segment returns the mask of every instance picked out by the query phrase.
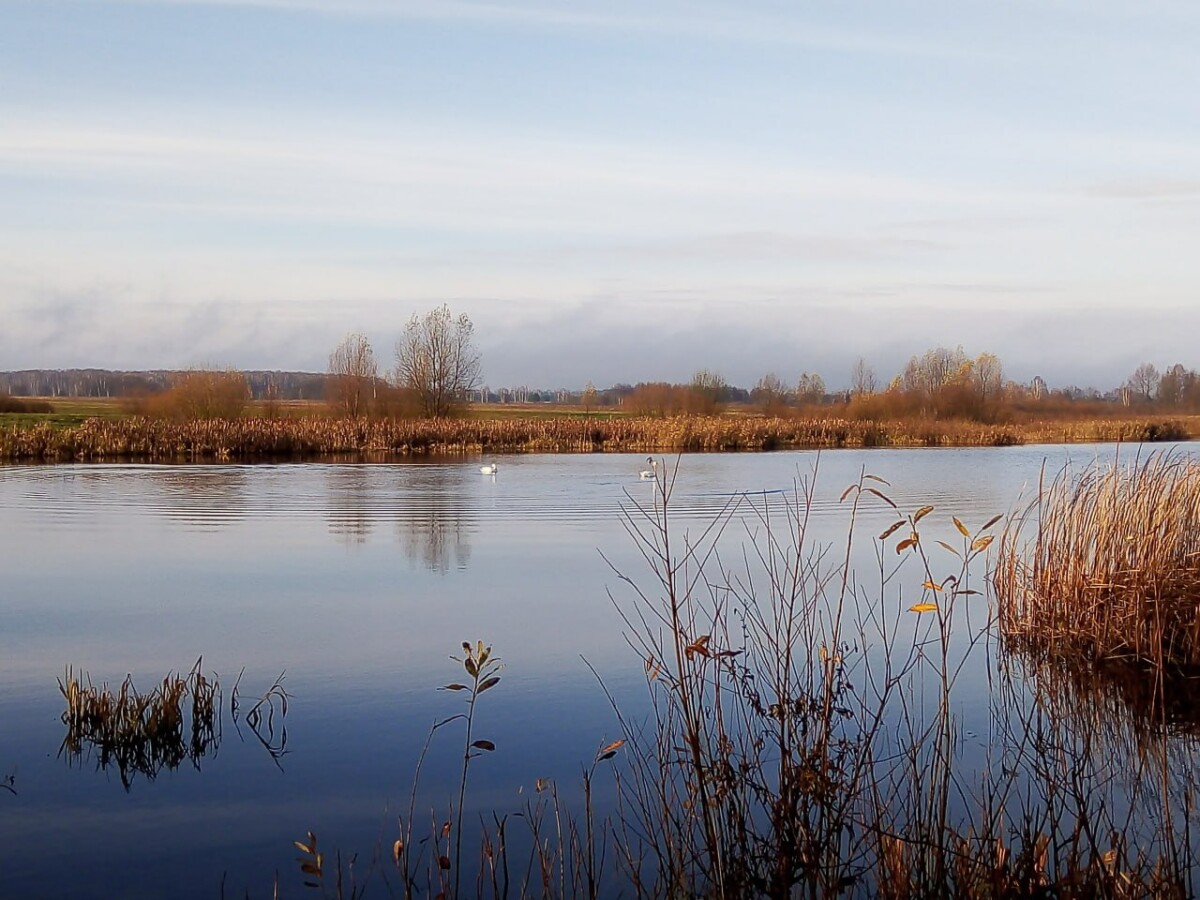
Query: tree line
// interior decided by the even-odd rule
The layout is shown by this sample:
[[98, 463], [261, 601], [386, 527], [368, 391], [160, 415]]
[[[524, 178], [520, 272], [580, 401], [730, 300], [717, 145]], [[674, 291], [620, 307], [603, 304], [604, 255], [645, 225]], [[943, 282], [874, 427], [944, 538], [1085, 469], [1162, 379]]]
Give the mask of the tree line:
[[[1121, 385], [1107, 392], [1073, 386], [1050, 388], [1040, 376], [1022, 384], [1006, 378], [1001, 360], [990, 352], [971, 357], [961, 348], [936, 347], [914, 356], [885, 385], [864, 357], [854, 361], [846, 388], [830, 392], [821, 373], [804, 371], [789, 381], [770, 371], [749, 388], [732, 385], [715, 369], [699, 369], [687, 383], [652, 382], [614, 385], [599, 391], [591, 382], [578, 392], [556, 392], [556, 399], [578, 405], [585, 414], [606, 409], [647, 416], [716, 415], [732, 406], [769, 415], [836, 415], [859, 419], [957, 419], [989, 423], [1007, 422], [1022, 416], [1083, 417], [1136, 409], [1141, 411], [1200, 412], [1200, 374], [1178, 362], [1161, 371], [1151, 362], [1139, 365]], [[123, 396], [130, 412], [173, 418], [231, 418], [241, 415], [251, 401], [259, 401], [258, 414], [276, 415], [291, 401], [324, 399], [334, 414], [354, 418], [363, 416], [445, 418], [461, 415], [480, 390], [481, 362], [471, 319], [444, 306], [411, 317], [391, 352], [391, 369], [384, 372], [367, 336], [350, 332], [330, 351], [327, 373], [272, 372], [206, 368], [185, 371], [117, 372], [89, 369], [0, 373], [0, 393], [15, 396]]]

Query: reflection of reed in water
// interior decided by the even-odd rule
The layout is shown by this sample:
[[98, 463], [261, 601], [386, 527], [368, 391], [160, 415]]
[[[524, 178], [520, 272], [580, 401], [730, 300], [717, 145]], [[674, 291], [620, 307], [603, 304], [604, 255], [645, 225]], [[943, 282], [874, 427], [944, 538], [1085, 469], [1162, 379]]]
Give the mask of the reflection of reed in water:
[[1119, 659], [1084, 660], [1073, 657], [1061, 658], [1053, 656], [1042, 647], [1021, 640], [1009, 638], [1004, 641], [1006, 650], [1019, 658], [1021, 667], [1049, 689], [1070, 694], [1070, 704], [1081, 709], [1089, 709], [1112, 719], [1126, 720], [1138, 734], [1161, 735], [1200, 736], [1200, 668], [1169, 665], [1159, 667], [1143, 660]]
[[164, 502], [161, 511], [168, 519], [203, 528], [212, 528], [234, 524], [244, 519], [246, 499], [246, 474], [242, 469], [225, 467], [201, 468], [182, 468], [154, 469], [143, 475], [160, 494]]
[[[105, 682], [97, 688], [86, 673], [75, 674], [70, 667], [58, 684], [67, 706], [61, 717], [68, 730], [58, 753], [71, 766], [94, 754], [98, 770], [116, 769], [126, 790], [130, 789], [137, 774], [152, 782], [162, 770], [172, 771], [188, 761], [199, 771], [201, 759], [217, 754], [221, 739], [221, 691], [217, 677], [204, 675], [200, 659], [186, 676], [171, 672], [155, 689], [142, 694], [128, 675], [114, 692]], [[281, 704], [280, 717], [286, 714], [286, 695], [281, 686], [282, 675], [258, 703], [245, 718], [252, 731], [276, 761], [286, 750], [286, 729], [281, 728], [277, 737], [274, 728], [275, 705]], [[265, 721], [259, 711], [266, 704], [272, 713]], [[236, 724], [237, 684], [231, 705]]]

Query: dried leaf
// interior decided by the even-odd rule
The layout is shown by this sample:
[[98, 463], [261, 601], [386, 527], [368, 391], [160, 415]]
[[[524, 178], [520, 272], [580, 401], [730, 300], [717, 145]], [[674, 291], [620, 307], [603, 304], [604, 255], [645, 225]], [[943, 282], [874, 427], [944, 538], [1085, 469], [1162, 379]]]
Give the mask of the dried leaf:
[[879, 540], [885, 540], [901, 527], [905, 525], [905, 520], [901, 519], [890, 526], [883, 532], [878, 537]]
[[927, 505], [922, 507], [913, 515], [913, 520], [914, 524], [918, 522], [930, 513], [934, 511], [935, 507], [931, 505]]
[[938, 609], [937, 604], [928, 602], [924, 603], [919, 603], [910, 607], [909, 611], [920, 613], [934, 611]]
[[468, 689], [468, 686], [463, 684], [457, 683], [452, 683], [441, 688], [442, 690], [459, 691]]
[[971, 545], [972, 550], [981, 551], [987, 548], [994, 541], [994, 536], [990, 535], [987, 535], [974, 540]]
[[481, 683], [478, 689], [478, 693], [482, 693], [498, 684], [500, 680], [500, 676], [492, 676]]
[[404, 845], [402, 840], [398, 839], [393, 843], [393, 856], [396, 863], [399, 864]]
[[473, 678], [477, 677], [478, 673], [478, 667], [474, 660], [468, 657], [463, 663], [465, 671]]
[[480, 739], [473, 742], [472, 746], [478, 749], [491, 752], [495, 750], [495, 745], [492, 741], [484, 739]]
[[953, 554], [957, 557], [962, 558], [958, 550], [944, 541], [938, 540], [936, 543]]
[[1002, 514], [997, 514], [990, 519], [981, 527], [980, 531], [985, 531], [990, 528], [998, 522], [1002, 518]]
[[319, 877], [321, 876], [321, 872], [316, 866], [310, 863], [303, 863], [300, 868], [303, 873], [313, 875]]
[[618, 749], [624, 745], [626, 741], [623, 739], [618, 739], [601, 749], [597, 756], [597, 761], [605, 760], [613, 757]]
[[881, 477], [871, 474], [866, 474], [863, 476], [864, 480], [871, 480], [885, 485], [891, 487], [890, 482], [889, 482]]
[[916, 545], [916, 542], [909, 538], [897, 543], [896, 549], [896, 553], [899, 554], [905, 550]]
[[306, 854], [311, 855], [313, 851], [311, 847], [307, 845], [300, 841], [294, 841], [294, 845], [297, 849]]
[[937, 592], [943, 591], [943, 586], [932, 581], [925, 581], [922, 586], [927, 589]]
[[450, 860], [447, 856], [443, 855], [439, 856], [438, 863], [441, 870], [449, 870], [451, 866]]
[[956, 517], [952, 517], [953, 522], [960, 533], [965, 537], [970, 537], [970, 533], [966, 526]]
[[858, 485], [853, 485], [848, 486], [839, 498], [839, 502], [844, 502], [851, 493], [858, 489]]
[[898, 508], [892, 500], [876, 488], [869, 487], [864, 490], [877, 496], [894, 509]]

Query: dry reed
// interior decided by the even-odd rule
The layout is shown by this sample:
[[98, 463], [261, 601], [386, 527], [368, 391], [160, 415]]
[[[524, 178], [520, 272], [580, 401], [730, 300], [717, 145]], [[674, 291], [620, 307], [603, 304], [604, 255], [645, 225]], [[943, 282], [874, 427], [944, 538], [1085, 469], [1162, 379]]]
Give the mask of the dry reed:
[[1186, 440], [1189, 430], [1179, 421], [1106, 420], [999, 426], [963, 421], [879, 421], [827, 418], [711, 416], [506, 419], [411, 419], [259, 418], [176, 421], [136, 417], [117, 419], [90, 419], [75, 427], [58, 428], [48, 424], [0, 427], [0, 461], [91, 461], [129, 459], [172, 461], [247, 459], [310, 458], [333, 455], [415, 455], [429, 453], [558, 452], [717, 452], [850, 447], [998, 446], [1028, 443]]
[[98, 769], [115, 768], [128, 791], [138, 774], [152, 781], [162, 769], [173, 770], [187, 760], [198, 768], [203, 757], [217, 749], [220, 738], [220, 695], [217, 681], [204, 675], [199, 660], [186, 677], [172, 672], [154, 689], [144, 694], [138, 691], [129, 675], [114, 692], [106, 683], [96, 687], [86, 674], [77, 675], [69, 668], [58, 686], [67, 704], [62, 719], [68, 730], [59, 753], [71, 764], [80, 762], [88, 749], [95, 752]]
[[1031, 648], [1091, 661], [1123, 660], [1149, 664], [1194, 667], [1200, 663], [1200, 461], [1174, 454], [1152, 454], [1142, 461], [1107, 467], [1094, 466], [1076, 474], [1066, 468], [1040, 491], [1036, 502], [1009, 523], [1001, 540], [999, 561], [994, 577], [1002, 631], [1009, 640]]

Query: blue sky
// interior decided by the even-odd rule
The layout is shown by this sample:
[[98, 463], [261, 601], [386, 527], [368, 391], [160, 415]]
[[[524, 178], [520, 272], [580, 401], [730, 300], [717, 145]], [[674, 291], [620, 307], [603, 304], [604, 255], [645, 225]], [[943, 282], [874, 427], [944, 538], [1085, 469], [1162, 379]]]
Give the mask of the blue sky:
[[860, 354], [886, 379], [909, 357], [937, 344], [999, 354], [1010, 377], [1113, 387], [1143, 361], [1200, 367], [1200, 7], [1188, 2], [1045, 0], [922, 2], [478, 2], [467, 0], [0, 0], [0, 369], [78, 366], [138, 368], [202, 365], [323, 370], [330, 350], [348, 330], [368, 334], [385, 369], [407, 318], [442, 303], [473, 318], [489, 384], [564, 386], [686, 378], [703, 366], [745, 385], [771, 370], [788, 382], [813, 369], [840, 387]]

